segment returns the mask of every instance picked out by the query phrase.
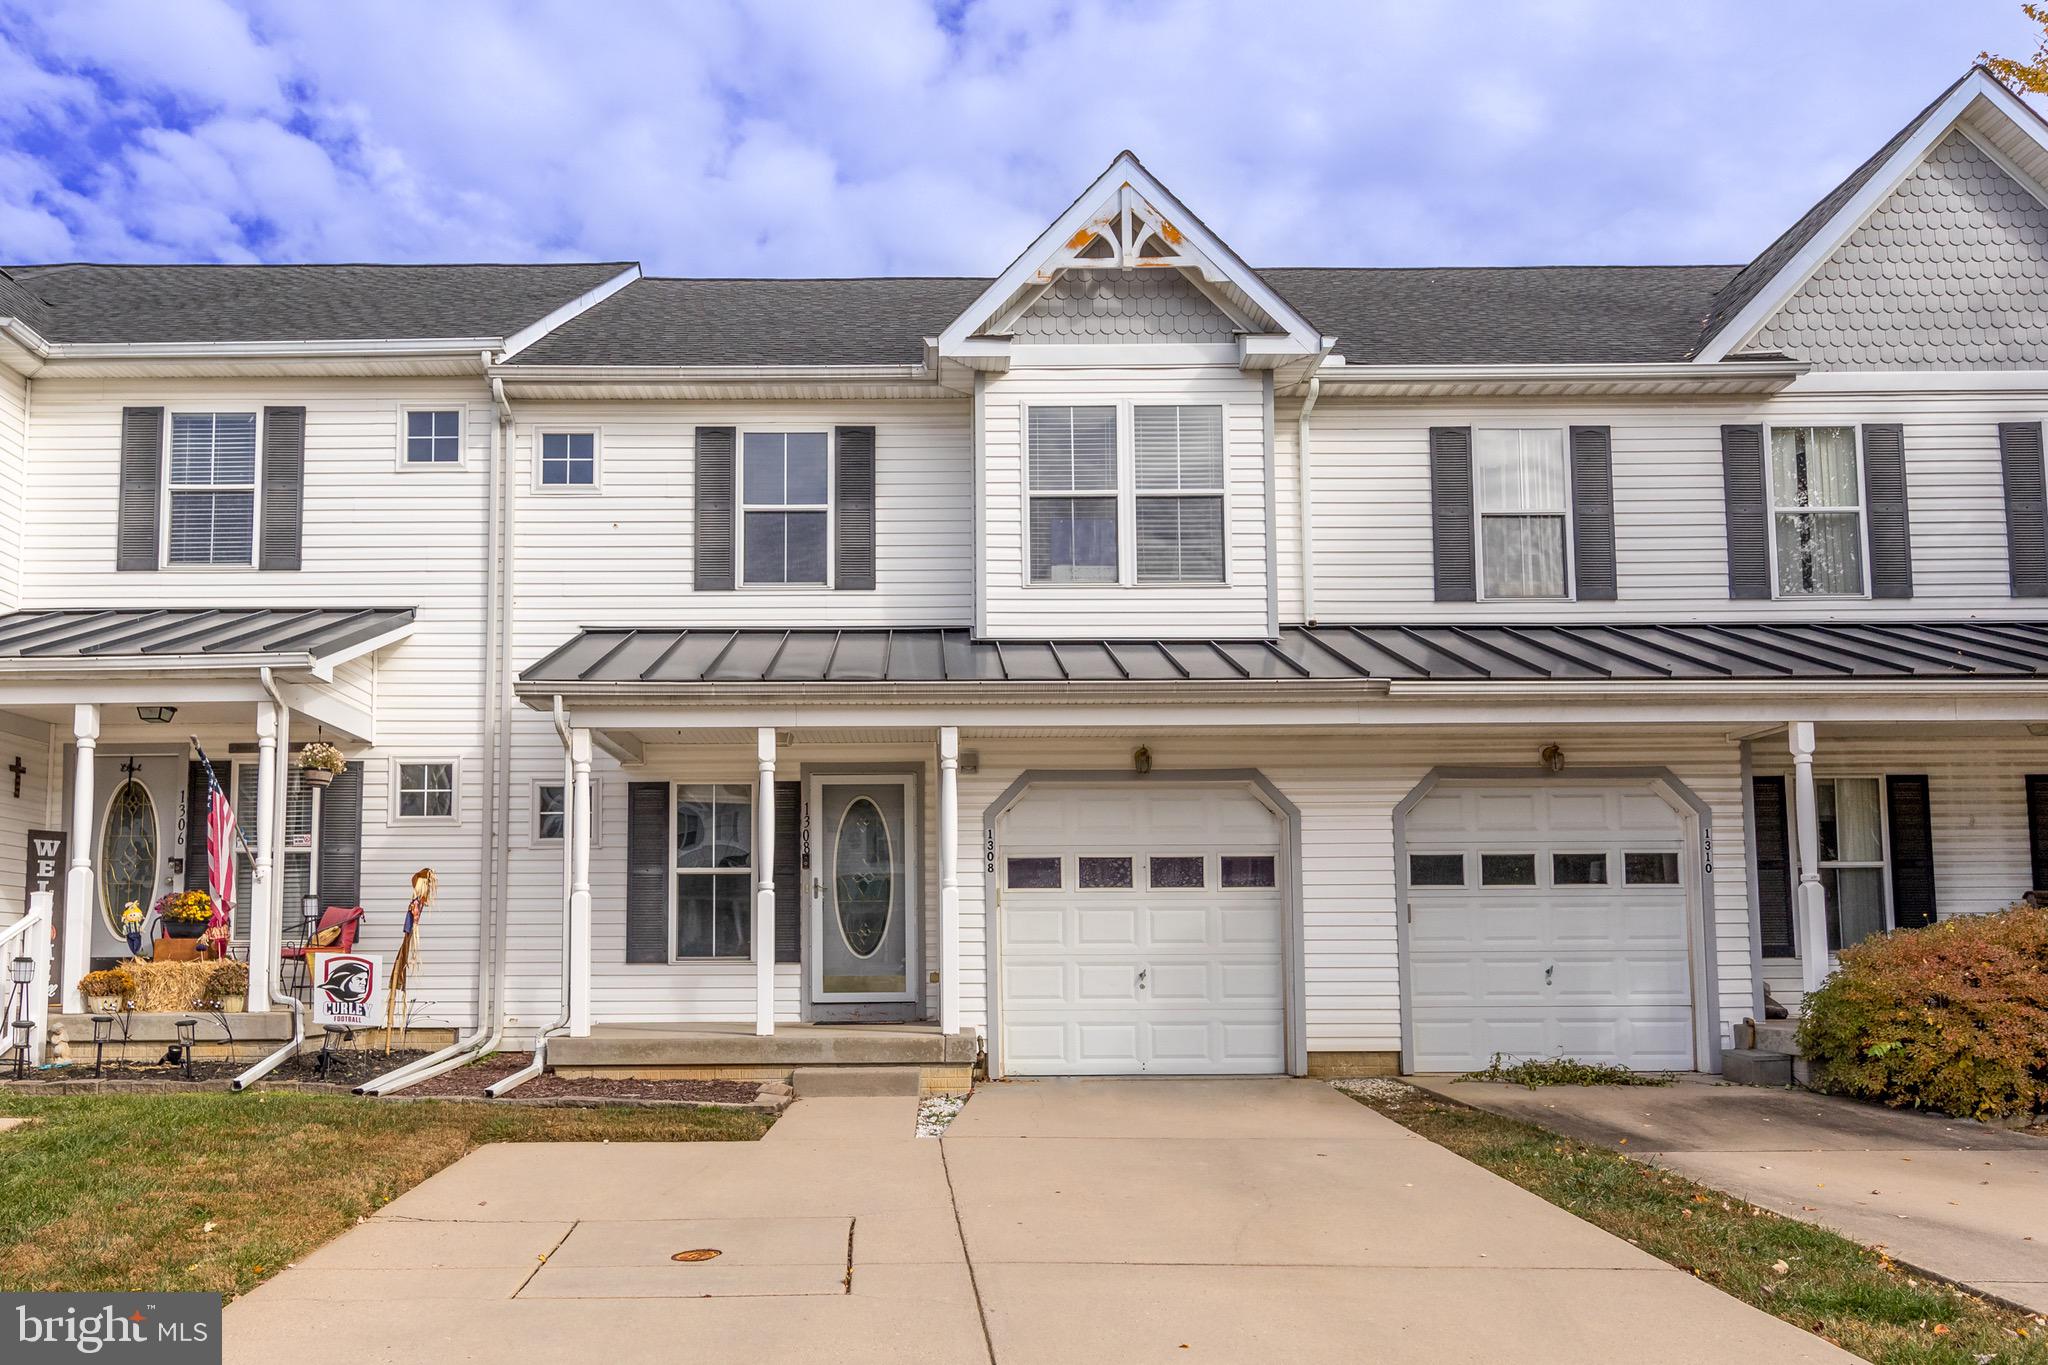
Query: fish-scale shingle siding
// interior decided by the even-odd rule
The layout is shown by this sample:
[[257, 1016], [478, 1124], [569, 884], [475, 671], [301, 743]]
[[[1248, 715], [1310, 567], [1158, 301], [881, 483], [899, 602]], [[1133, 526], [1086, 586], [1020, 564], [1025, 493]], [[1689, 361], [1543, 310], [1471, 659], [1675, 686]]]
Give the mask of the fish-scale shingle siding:
[[2048, 209], [1964, 134], [1952, 131], [1756, 336], [1747, 349], [1782, 351], [1831, 370], [1978, 370], [2039, 368], [2042, 336], [2048, 332]]
[[1122, 270], [1116, 271], [1076, 271], [1060, 276], [1016, 322], [1013, 335], [1021, 343], [1207, 342], [1231, 343], [1236, 325], [1179, 272]]

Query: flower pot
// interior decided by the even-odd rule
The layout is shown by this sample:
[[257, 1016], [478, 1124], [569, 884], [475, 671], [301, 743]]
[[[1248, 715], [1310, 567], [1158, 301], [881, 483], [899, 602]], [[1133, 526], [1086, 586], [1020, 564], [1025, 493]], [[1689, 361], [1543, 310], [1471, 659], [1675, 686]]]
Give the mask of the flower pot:
[[124, 997], [117, 995], [87, 996], [87, 1011], [91, 1014], [121, 1015], [125, 1008]]
[[182, 939], [193, 939], [201, 937], [207, 928], [207, 921], [202, 920], [196, 921], [168, 920], [163, 921], [164, 934], [168, 937]]
[[324, 788], [332, 783], [336, 774], [329, 770], [322, 768], [313, 768], [309, 767], [302, 770], [306, 782], [309, 786], [317, 788]]

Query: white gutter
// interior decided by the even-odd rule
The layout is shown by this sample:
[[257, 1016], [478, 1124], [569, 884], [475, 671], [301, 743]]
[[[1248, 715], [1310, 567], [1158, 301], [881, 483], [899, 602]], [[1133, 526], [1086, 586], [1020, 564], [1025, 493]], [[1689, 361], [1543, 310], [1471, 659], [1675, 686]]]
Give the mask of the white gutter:
[[573, 883], [574, 842], [577, 837], [572, 737], [560, 695], [553, 698], [552, 720], [563, 749], [563, 849], [562, 928], [560, 951], [560, 1009], [554, 1022], [538, 1035], [529, 1065], [491, 1085], [484, 1093], [490, 1098], [499, 1098], [545, 1072], [547, 1041], [567, 1031], [572, 1013], [574, 984], [572, 968], [572, 927], [570, 905]]
[[166, 673], [229, 676], [242, 676], [251, 671], [311, 672], [317, 664], [313, 656], [306, 653], [272, 654], [198, 654], [178, 655], [19, 656], [0, 660], [0, 677], [50, 674], [67, 676], [105, 674], [131, 678], [140, 670], [151, 674]]
[[42, 354], [50, 360], [193, 358], [208, 359], [300, 357], [419, 356], [473, 355], [501, 344], [501, 338], [478, 337], [474, 338], [388, 338], [195, 342], [48, 343]]
[[1305, 396], [1297, 417], [1297, 449], [1302, 615], [1303, 623], [1311, 625], [1316, 623], [1312, 472], [1310, 418], [1320, 395], [1321, 377], [1313, 372], [1308, 381]]
[[[265, 974], [271, 1003], [288, 1006], [292, 1014], [293, 1030], [290, 1040], [235, 1078], [230, 1085], [233, 1091], [242, 1091], [297, 1053], [305, 1037], [303, 1008], [295, 996], [279, 991], [280, 973], [272, 971]], [[288, 720], [289, 709], [277, 687], [268, 667], [260, 670], [259, 679], [278, 711], [279, 735], [275, 761], [281, 765], [287, 761], [289, 738]], [[275, 787], [276, 806], [260, 813], [259, 838], [269, 838], [282, 828], [280, 819], [287, 784], [281, 771]], [[275, 869], [269, 890], [282, 888]], [[256, 913], [271, 915], [275, 906], [256, 907]]]
[[920, 362], [911, 364], [639, 366], [611, 365], [497, 365], [490, 370], [493, 377], [519, 382], [665, 383], [686, 382], [725, 383], [741, 382], [814, 383], [877, 382], [934, 382], [936, 373]]

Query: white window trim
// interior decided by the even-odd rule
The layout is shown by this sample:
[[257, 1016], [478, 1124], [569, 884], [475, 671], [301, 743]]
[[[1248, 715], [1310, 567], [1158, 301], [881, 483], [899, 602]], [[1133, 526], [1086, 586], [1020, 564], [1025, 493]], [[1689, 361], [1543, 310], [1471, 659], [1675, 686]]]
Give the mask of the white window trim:
[[[711, 785], [744, 789], [750, 816], [750, 862], [743, 875], [739, 870], [728, 870], [721, 874], [736, 879], [742, 875], [746, 876], [750, 911], [759, 886], [760, 850], [751, 848], [754, 826], [751, 814], [755, 799], [755, 783], [751, 776], [730, 780], [713, 776], [669, 782], [667, 808], [668, 873], [666, 887], [666, 925], [668, 961], [672, 964], [724, 964], [734, 966], [756, 963], [761, 944], [750, 941], [750, 953], [745, 956], [682, 955], [678, 953], [678, 880], [685, 871], [698, 875], [721, 875], [702, 868], [684, 869], [679, 866], [676, 839], [677, 795], [680, 787]], [[769, 952], [773, 953], [772, 928]]]
[[[160, 490], [159, 558], [160, 570], [174, 572], [237, 572], [255, 569], [260, 562], [264, 526], [262, 501], [265, 424], [263, 408], [260, 403], [247, 408], [219, 405], [166, 407]], [[171, 559], [172, 500], [175, 492], [242, 491], [242, 484], [177, 485], [173, 479], [173, 452], [176, 418], [181, 415], [251, 415], [254, 420], [254, 449], [253, 480], [247, 487], [252, 496], [252, 525], [250, 558], [245, 562], [225, 563], [182, 563]]]
[[[837, 445], [835, 429], [827, 425], [823, 430], [800, 426], [737, 428], [735, 432], [734, 508], [735, 584], [739, 590], [770, 593], [823, 591], [833, 589], [836, 571], [837, 508], [834, 496], [837, 488]], [[813, 512], [823, 510], [826, 516], [825, 576], [821, 582], [754, 582], [746, 578], [746, 515], [749, 510], [768, 512], [794, 511]], [[826, 501], [822, 504], [748, 504], [745, 492], [745, 444], [748, 434], [785, 436], [823, 434], [826, 451]]]
[[[1567, 428], [1538, 425], [1488, 425], [1474, 423], [1470, 429], [1472, 433], [1472, 529], [1476, 596], [1480, 602], [1518, 603], [1568, 603], [1576, 601], [1575, 544], [1576, 531], [1571, 482], [1570, 432]], [[1484, 524], [1487, 516], [1547, 516], [1560, 514], [1552, 511], [1520, 512], [1487, 512], [1482, 503], [1478, 465], [1477, 436], [1482, 431], [1554, 431], [1559, 435], [1564, 494], [1561, 512], [1564, 528], [1563, 548], [1565, 592], [1561, 595], [1492, 595], [1485, 592]]]
[[[1763, 470], [1771, 590], [1773, 601], [1854, 601], [1871, 599], [1868, 494], [1862, 457], [1862, 431], [1858, 421], [1817, 419], [1807, 421], [1764, 425]], [[1778, 520], [1781, 511], [1788, 514], [1854, 511], [1857, 515], [1862, 583], [1859, 591], [1848, 593], [1786, 593], [1781, 590], [1779, 573]], [[1813, 430], [1826, 428], [1846, 428], [1851, 432], [1854, 449], [1853, 457], [1859, 502], [1855, 507], [1825, 506], [1780, 509], [1776, 501], [1774, 469], [1774, 435], [1779, 430]]]
[[[533, 427], [530, 437], [531, 491], [543, 496], [587, 496], [602, 493], [604, 484], [604, 428], [599, 425], [555, 425]], [[593, 477], [589, 485], [561, 484], [547, 484], [543, 482], [542, 453], [545, 437], [550, 435], [589, 435], [592, 439]]]
[[[1881, 932], [1887, 932], [1896, 927], [1892, 893], [1888, 777], [1884, 774], [1865, 771], [1819, 774], [1815, 776], [1816, 796], [1819, 785], [1848, 780], [1870, 780], [1876, 782], [1881, 856], [1878, 860], [1820, 860], [1815, 871], [1849, 869], [1875, 869], [1879, 871], [1883, 897], [1884, 921]], [[1787, 821], [1792, 838], [1793, 863], [1790, 870], [1796, 888], [1799, 876], [1797, 861], [1800, 833], [1797, 810], [1788, 808]], [[1805, 947], [1802, 939], [1804, 928], [1796, 912], [1793, 917], [1794, 957], [1780, 961], [1802, 961]], [[1823, 945], [1823, 951], [1832, 956], [1835, 951]], [[1818, 817], [1818, 803], [1816, 799], [1816, 821]], [[1819, 831], [1815, 829], [1817, 848]]]
[[[387, 825], [392, 827], [459, 826], [462, 822], [463, 778], [461, 760], [458, 756], [426, 754], [422, 755], [392, 755], [389, 760], [386, 800]], [[404, 816], [400, 814], [401, 777], [403, 765], [445, 764], [451, 767], [451, 813], [447, 816]]]
[[[560, 848], [563, 842], [561, 837], [543, 837], [539, 831], [541, 813], [540, 794], [542, 787], [563, 787], [563, 782], [558, 778], [537, 778], [532, 778], [529, 805], [528, 837], [530, 846], [538, 848]], [[603, 847], [603, 779], [592, 777], [590, 784], [590, 811], [592, 819], [592, 847]]]
[[[1041, 398], [1020, 404], [1017, 442], [1021, 513], [1019, 578], [1023, 587], [1032, 591], [1083, 592], [1115, 589], [1144, 592], [1228, 589], [1233, 586], [1230, 403], [1185, 402], [1176, 396], [1106, 399], [1100, 394]], [[1136, 406], [1215, 406], [1221, 410], [1223, 421], [1223, 453], [1221, 578], [1213, 580], [1138, 580], [1136, 574], [1136, 490], [1134, 412]], [[1117, 532], [1117, 577], [1112, 581], [1042, 582], [1032, 579], [1030, 548], [1032, 504], [1037, 497], [1115, 499]], [[1037, 408], [1111, 407], [1116, 410], [1116, 487], [1112, 490], [1036, 490], [1031, 487], [1029, 441], [1031, 413]], [[1144, 494], [1149, 497], [1180, 496], [1179, 492], [1161, 490]], [[1214, 492], [1187, 491], [1187, 496], [1217, 496]]]
[[[467, 404], [459, 402], [408, 402], [397, 405], [396, 468], [402, 472], [442, 472], [466, 470], [469, 466], [470, 412]], [[414, 462], [409, 459], [409, 415], [415, 412], [445, 412], [453, 411], [458, 415], [457, 458], [454, 462]]]

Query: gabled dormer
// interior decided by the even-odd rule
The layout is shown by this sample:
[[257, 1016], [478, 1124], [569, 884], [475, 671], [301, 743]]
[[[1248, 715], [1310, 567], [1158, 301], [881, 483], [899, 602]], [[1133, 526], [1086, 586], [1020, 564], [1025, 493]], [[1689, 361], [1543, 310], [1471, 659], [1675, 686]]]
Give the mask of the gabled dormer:
[[1272, 455], [1274, 393], [1299, 382], [1329, 348], [1325, 338], [1126, 151], [965, 309], [934, 343], [939, 363], [973, 372], [977, 469], [977, 631], [991, 638], [1099, 638], [1126, 635], [1258, 638], [1277, 630]]

